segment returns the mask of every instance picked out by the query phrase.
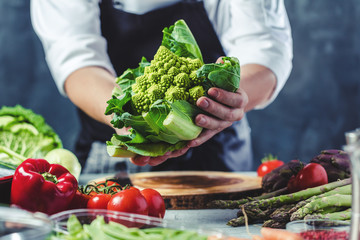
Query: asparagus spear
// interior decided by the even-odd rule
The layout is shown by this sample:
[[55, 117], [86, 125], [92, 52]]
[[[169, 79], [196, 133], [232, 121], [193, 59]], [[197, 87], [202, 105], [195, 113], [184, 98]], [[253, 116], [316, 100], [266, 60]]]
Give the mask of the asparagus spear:
[[252, 201], [251, 199], [247, 198], [242, 198], [244, 199], [234, 200], [215, 200], [211, 201], [208, 205], [209, 208], [222, 209], [238, 209], [241, 205], [246, 203]]
[[285, 204], [294, 203], [303, 200], [307, 199], [315, 195], [318, 195], [332, 190], [338, 187], [350, 184], [351, 182], [351, 178], [347, 178], [349, 179], [346, 179], [330, 183], [316, 187], [310, 188], [300, 191], [289, 194], [282, 195], [274, 197], [268, 199], [264, 199], [252, 201], [244, 204], [244, 208], [247, 210], [256, 207], [263, 209], [270, 208], [278, 207]]
[[262, 226], [263, 227], [276, 228], [281, 229], [285, 229], [286, 227], [287, 221], [279, 221], [272, 219], [268, 219], [270, 220], [266, 220]]
[[289, 210], [295, 205], [293, 204], [286, 204], [288, 205], [284, 205], [275, 210], [270, 216], [271, 219], [278, 222], [283, 221], [288, 222], [290, 219], [291, 213], [290, 215]]
[[232, 219], [228, 221], [227, 225], [234, 227], [242, 226], [245, 225], [245, 217], [243, 216], [239, 216], [239, 217]]
[[319, 210], [312, 213], [313, 214], [318, 214], [316, 213], [323, 214], [338, 212], [344, 210], [344, 207], [340, 206], [331, 206], [327, 207], [320, 209]]
[[237, 217], [228, 221], [227, 225], [235, 227], [240, 226], [245, 224], [245, 218], [247, 218], [249, 222], [250, 223], [256, 222], [256, 221], [269, 219], [270, 214], [276, 209], [270, 209], [263, 210], [259, 208], [254, 208], [250, 210], [245, 210], [244, 208], [244, 213], [241, 209], [237, 214]]
[[211, 201], [208, 205], [209, 208], [228, 209], [236, 209], [240, 208], [241, 205], [251, 201], [263, 199], [267, 199], [272, 197], [281, 195], [287, 192], [287, 188], [286, 187], [269, 193], [266, 193], [256, 197], [249, 197], [237, 200], [215, 200]]
[[290, 220], [292, 221], [300, 219], [302, 219], [307, 215], [317, 211], [324, 208], [333, 206], [337, 207], [341, 206], [342, 207], [351, 207], [352, 197], [351, 195], [346, 195], [334, 194], [336, 195], [329, 196], [322, 198], [318, 198], [306, 204], [306, 205], [299, 209], [291, 215]]
[[[255, 207], [255, 208], [245, 210], [244, 208], [246, 214], [249, 218], [254, 219], [265, 219], [269, 218], [271, 214], [275, 209], [271, 208], [263, 210], [259, 208]], [[237, 214], [238, 217], [243, 215], [243, 214], [242, 210], [239, 210]]]
[[319, 213], [307, 215], [303, 218], [306, 219], [318, 219], [335, 220], [351, 220], [351, 208], [348, 208], [348, 209], [341, 211], [334, 212], [325, 214]]
[[316, 198], [322, 198], [328, 196], [330, 196], [336, 194], [351, 195], [352, 193], [352, 186], [351, 184], [347, 184], [349, 185], [342, 186], [334, 189], [330, 191], [326, 192], [322, 194], [313, 196], [305, 200], [301, 201], [300, 201], [291, 209], [289, 211], [291, 214], [298, 210], [300, 208], [304, 206]]

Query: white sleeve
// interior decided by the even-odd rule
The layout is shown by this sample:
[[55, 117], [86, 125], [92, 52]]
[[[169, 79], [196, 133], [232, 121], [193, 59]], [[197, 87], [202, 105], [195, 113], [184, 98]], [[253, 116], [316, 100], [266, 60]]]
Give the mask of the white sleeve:
[[65, 80], [71, 73], [80, 68], [88, 66], [99, 66], [108, 70], [115, 75], [115, 72], [106, 51], [107, 47], [105, 39], [101, 36], [98, 1], [80, 0], [31, 0], [31, 18], [33, 26], [43, 45], [48, 66], [60, 93], [65, 96], [64, 85]]
[[205, 4], [210, 18], [218, 35], [227, 56], [234, 56], [239, 58], [241, 65], [253, 63], [265, 66], [273, 71], [277, 79], [277, 85], [275, 90], [269, 101], [263, 105], [255, 107], [258, 109], [264, 108], [274, 101], [286, 82], [292, 69], [293, 47], [292, 42], [291, 29], [283, 0], [222, 0], [217, 7], [217, 0], [206, 0]]

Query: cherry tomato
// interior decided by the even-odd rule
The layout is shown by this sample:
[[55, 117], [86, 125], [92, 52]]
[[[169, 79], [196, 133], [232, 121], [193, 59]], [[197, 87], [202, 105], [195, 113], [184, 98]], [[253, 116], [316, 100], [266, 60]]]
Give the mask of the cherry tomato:
[[91, 196], [88, 195], [83, 193], [78, 190], [72, 200], [68, 208], [69, 209], [74, 209], [87, 208], [87, 204]]
[[262, 177], [269, 173], [273, 170], [283, 165], [285, 163], [282, 161], [275, 158], [277, 157], [275, 157], [270, 154], [271, 155], [269, 155], [262, 159], [262, 164], [258, 167], [257, 172], [258, 176], [261, 177]]
[[154, 189], [148, 188], [149, 189], [145, 189], [141, 190], [141, 193], [145, 198], [148, 204], [148, 215], [151, 216], [161, 218], [163, 218], [165, 214], [165, 203], [163, 198], [159, 192]]
[[315, 163], [308, 163], [303, 169], [299, 171], [297, 175], [292, 177], [289, 181], [287, 187], [290, 192], [294, 192], [302, 190], [309, 188], [315, 187], [329, 183], [328, 182], [328, 178], [327, 173], [325, 169], [322, 165]]
[[112, 196], [110, 194], [100, 193], [95, 195], [90, 198], [87, 204], [87, 208], [90, 209], [107, 209], [108, 202], [109, 202]]
[[147, 202], [145, 198], [138, 189], [134, 188], [128, 188], [130, 189], [125, 189], [113, 195], [109, 202], [108, 203], [107, 209], [109, 210], [125, 212], [146, 215], [148, 215], [148, 206]]

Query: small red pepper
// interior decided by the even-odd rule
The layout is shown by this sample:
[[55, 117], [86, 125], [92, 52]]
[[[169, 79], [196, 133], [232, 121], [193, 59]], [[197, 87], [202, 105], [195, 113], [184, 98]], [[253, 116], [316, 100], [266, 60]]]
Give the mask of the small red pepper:
[[78, 187], [78, 183], [75, 177], [64, 167], [58, 164], [51, 164], [43, 159], [28, 159], [19, 165], [15, 171], [12, 183], [11, 192], [11, 204], [30, 211], [39, 211], [50, 215], [61, 211], [66, 210], [72, 199], [76, 193]]

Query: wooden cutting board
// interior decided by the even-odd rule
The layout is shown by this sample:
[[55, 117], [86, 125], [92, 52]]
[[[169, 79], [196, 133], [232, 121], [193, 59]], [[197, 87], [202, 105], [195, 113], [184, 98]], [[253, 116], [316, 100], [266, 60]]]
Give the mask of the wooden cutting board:
[[153, 188], [160, 192], [166, 203], [168, 209], [201, 209], [208, 208], [207, 204], [211, 201], [216, 199], [231, 200], [243, 198], [244, 197], [257, 195], [261, 193], [261, 178], [236, 173], [211, 171], [166, 171], [162, 172], [146, 172], [131, 174], [130, 177], [133, 185], [141, 189], [146, 188]]

